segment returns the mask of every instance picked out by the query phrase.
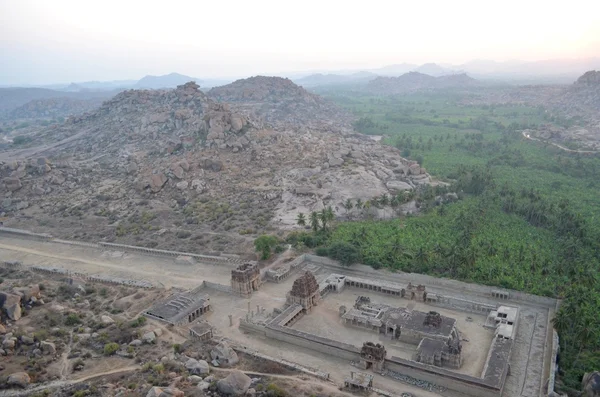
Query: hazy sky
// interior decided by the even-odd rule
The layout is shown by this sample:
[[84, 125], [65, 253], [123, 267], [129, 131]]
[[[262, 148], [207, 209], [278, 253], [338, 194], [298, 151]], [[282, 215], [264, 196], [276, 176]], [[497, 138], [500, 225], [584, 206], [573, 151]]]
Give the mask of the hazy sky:
[[0, 84], [48, 83], [97, 80], [137, 79], [147, 74], [165, 74], [174, 71], [200, 78], [234, 76], [322, 69], [371, 68], [402, 62], [418, 63], [433, 62], [458, 64], [472, 59], [531, 60], [600, 56], [600, 0], [515, 0], [493, 1], [444, 0], [440, 1], [410, 0], [379, 1], [327, 0], [226, 0], [164, 1], [143, 0], [0, 0]]

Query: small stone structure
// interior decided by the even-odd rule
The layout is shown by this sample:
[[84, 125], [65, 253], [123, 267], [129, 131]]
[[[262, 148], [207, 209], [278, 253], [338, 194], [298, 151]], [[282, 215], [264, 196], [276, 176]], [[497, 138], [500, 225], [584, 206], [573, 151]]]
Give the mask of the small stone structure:
[[234, 292], [239, 294], [242, 296], [247, 297], [251, 295], [253, 291], [258, 291], [262, 283], [261, 279], [260, 270], [257, 263], [245, 263], [231, 271], [231, 287]]
[[441, 367], [460, 368], [462, 365], [462, 347], [460, 340], [456, 339], [445, 342], [441, 340], [428, 338], [423, 338], [419, 344], [416, 352], [413, 356], [413, 360], [419, 362], [430, 365]]
[[406, 289], [405, 296], [409, 299], [418, 301], [423, 302], [425, 302], [427, 297], [426, 287], [424, 285], [420, 285], [420, 284], [416, 286], [411, 283], [409, 283]]
[[172, 325], [178, 325], [187, 323], [191, 323], [202, 315], [211, 310], [210, 299], [207, 294], [201, 293], [201, 287], [196, 289], [171, 295], [168, 299], [153, 306], [143, 314], [147, 316]]
[[314, 276], [310, 271], [306, 271], [304, 274], [294, 281], [292, 289], [287, 295], [287, 304], [292, 305], [301, 305], [305, 312], [309, 312], [314, 305], [316, 307], [321, 298], [320, 294], [319, 285]]
[[203, 322], [195, 325], [190, 328], [189, 334], [192, 339], [199, 340], [205, 342], [211, 340], [213, 337], [213, 328], [207, 323]]
[[351, 389], [362, 391], [369, 391], [372, 386], [373, 386], [373, 382], [374, 376], [366, 373], [358, 372], [351, 371], [350, 376], [344, 379], [344, 387]]
[[376, 344], [372, 342], [365, 342], [361, 348], [360, 357], [360, 364], [363, 369], [367, 369], [372, 368], [373, 371], [378, 372], [383, 371], [384, 367], [385, 360], [387, 353], [384, 346], [378, 343]]

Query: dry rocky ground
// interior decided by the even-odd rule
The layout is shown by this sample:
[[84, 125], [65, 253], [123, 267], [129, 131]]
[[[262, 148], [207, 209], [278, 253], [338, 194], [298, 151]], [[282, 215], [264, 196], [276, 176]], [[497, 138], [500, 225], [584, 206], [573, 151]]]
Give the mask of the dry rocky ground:
[[[351, 130], [349, 116], [321, 98], [283, 78], [254, 77], [211, 90], [207, 96], [192, 82], [171, 90], [128, 90], [104, 103], [100, 109], [31, 134], [32, 141], [19, 149], [0, 152], [2, 211], [6, 215], [5, 225], [27, 228], [75, 239], [115, 241], [145, 246], [202, 252], [226, 251], [242, 254], [252, 251], [252, 239], [260, 233], [281, 231], [292, 226], [297, 213], [318, 210], [331, 205], [338, 215], [343, 214], [342, 202], [349, 198], [369, 199], [381, 194], [414, 189], [431, 182], [428, 173], [414, 162], [403, 159], [397, 149], [384, 146]], [[213, 98], [231, 103], [217, 102]]]
[[[0, 353], [0, 396], [210, 396], [250, 394], [254, 396], [283, 397], [287, 395], [314, 396], [345, 395], [332, 384], [305, 377], [276, 363], [263, 361], [242, 353], [238, 356], [224, 341], [217, 345], [186, 340], [178, 328], [169, 328], [140, 316], [141, 311], [157, 300], [165, 297], [166, 292], [159, 290], [137, 290], [132, 288], [87, 284], [76, 278], [71, 282], [67, 279], [42, 277], [26, 270], [2, 268], [0, 289], [3, 294], [22, 294], [22, 311], [7, 310], [5, 300], [0, 335], [2, 342]], [[209, 365], [216, 351], [227, 355], [230, 364], [217, 368]]]

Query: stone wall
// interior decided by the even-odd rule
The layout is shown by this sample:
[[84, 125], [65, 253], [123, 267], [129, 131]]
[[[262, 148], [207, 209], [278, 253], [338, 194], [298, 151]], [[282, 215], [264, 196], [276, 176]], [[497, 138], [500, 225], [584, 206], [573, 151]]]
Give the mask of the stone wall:
[[85, 273], [77, 272], [71, 272], [65, 269], [40, 266], [35, 265], [28, 267], [15, 262], [4, 262], [2, 266], [12, 268], [21, 267], [28, 270], [50, 276], [58, 276], [65, 277], [76, 276], [82, 278], [85, 282], [94, 283], [98, 283], [110, 285], [122, 285], [140, 288], [152, 288], [156, 287], [152, 283], [145, 281], [126, 279], [97, 275], [89, 275]]
[[426, 365], [392, 356], [390, 359], [386, 359], [385, 365], [386, 369], [418, 379], [420, 379], [474, 397], [497, 397], [501, 395], [502, 390], [496, 387], [488, 385], [481, 379], [457, 373], [437, 367]]
[[[411, 273], [393, 273], [386, 276], [386, 281], [406, 284], [409, 282], [434, 287], [438, 287], [455, 291], [457, 295], [461, 295], [461, 291], [465, 291], [467, 294], [484, 296], [488, 298], [492, 298], [492, 291], [503, 291], [509, 294], [509, 301], [511, 300], [528, 304], [541, 306], [547, 308], [555, 308], [557, 300], [553, 298], [538, 296], [514, 290], [501, 289], [496, 287], [467, 283], [455, 280], [434, 277], [421, 274]], [[339, 273], [349, 274], [358, 272], [343, 266], [337, 262], [327, 258], [309, 254], [304, 254], [305, 261], [326, 266], [335, 270]], [[370, 278], [369, 272], [364, 272], [360, 271], [360, 277], [365, 278]]]
[[103, 242], [95, 243], [55, 239], [49, 234], [44, 234], [36, 233], [25, 230], [4, 227], [0, 227], [0, 235], [4, 234], [10, 237], [17, 237], [32, 240], [42, 241], [81, 247], [85, 248], [108, 249], [113, 249], [119, 251], [141, 253], [139, 254], [158, 256], [171, 257], [186, 256], [191, 257], [203, 263], [212, 264], [222, 264], [239, 265], [245, 262], [241, 259], [230, 256], [217, 256], [155, 249], [143, 247]]
[[233, 293], [233, 291], [230, 286], [224, 285], [222, 284], [209, 282], [205, 280], [204, 282], [203, 280], [203, 286], [207, 288], [213, 289], [219, 291], [229, 293]]

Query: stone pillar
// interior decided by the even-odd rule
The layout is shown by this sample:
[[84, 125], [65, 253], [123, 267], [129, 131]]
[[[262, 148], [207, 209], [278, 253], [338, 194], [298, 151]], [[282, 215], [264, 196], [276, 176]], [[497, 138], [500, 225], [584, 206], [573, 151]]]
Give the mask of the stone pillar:
[[233, 326], [233, 321], [232, 316], [230, 313], [228, 316], [229, 318], [230, 326]]
[[255, 306], [257, 307], [257, 309], [256, 313], [259, 314], [260, 312], [260, 306], [259, 305]]
[[248, 304], [248, 311], [250, 314], [251, 310], [251, 303], [249, 299]]

